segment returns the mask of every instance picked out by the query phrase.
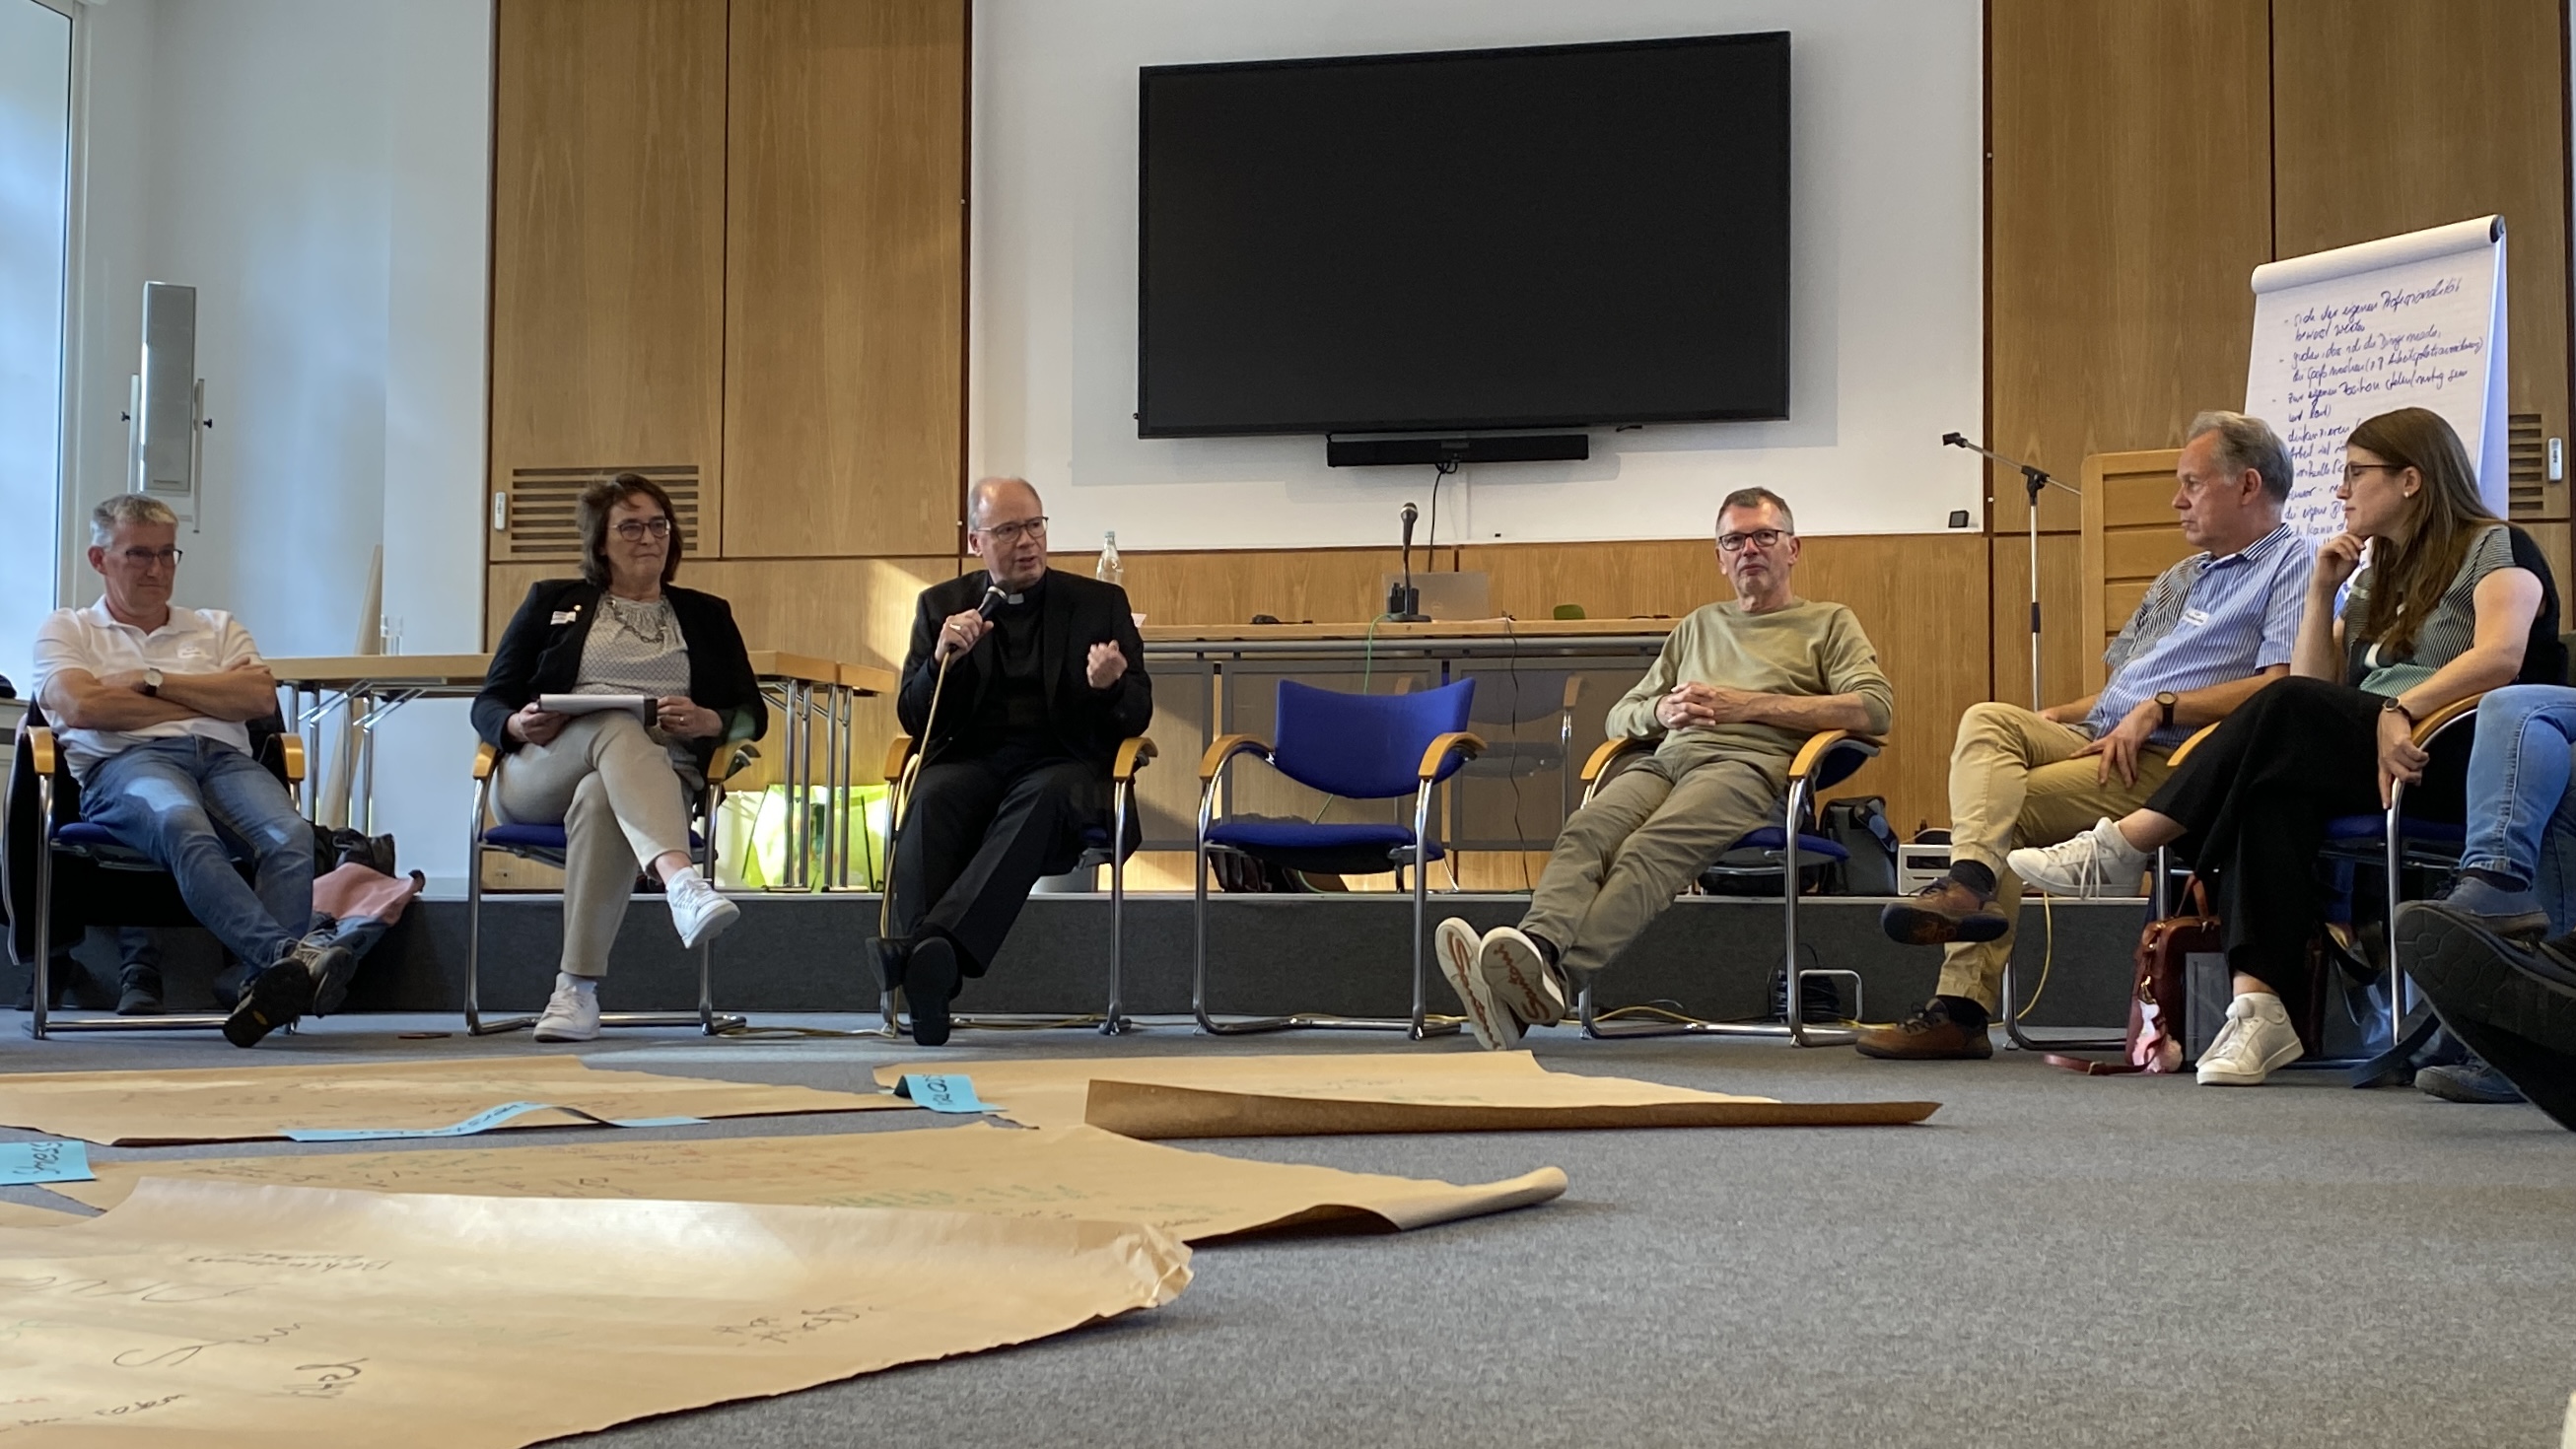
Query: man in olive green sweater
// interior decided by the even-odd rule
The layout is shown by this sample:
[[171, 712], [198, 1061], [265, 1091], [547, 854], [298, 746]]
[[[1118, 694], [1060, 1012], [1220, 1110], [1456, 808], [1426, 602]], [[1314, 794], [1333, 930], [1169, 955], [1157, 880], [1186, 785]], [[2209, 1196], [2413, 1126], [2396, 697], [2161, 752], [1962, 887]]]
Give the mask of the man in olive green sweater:
[[1743, 836], [1778, 817], [1793, 756], [1810, 736], [1829, 729], [1885, 734], [1892, 714], [1892, 691], [1859, 624], [1844, 605], [1797, 599], [1791, 587], [1801, 548], [1788, 504], [1766, 489], [1746, 489], [1727, 496], [1717, 518], [1716, 558], [1736, 597], [1701, 607], [1676, 625], [1651, 670], [1610, 709], [1606, 730], [1612, 737], [1661, 738], [1651, 758], [1618, 774], [1566, 822], [1521, 924], [1479, 934], [1454, 917], [1437, 930], [1436, 955], [1480, 1045], [1492, 1050], [1517, 1046], [1527, 1025], [1560, 1021], [1575, 986], [1612, 961], [1709, 865]]

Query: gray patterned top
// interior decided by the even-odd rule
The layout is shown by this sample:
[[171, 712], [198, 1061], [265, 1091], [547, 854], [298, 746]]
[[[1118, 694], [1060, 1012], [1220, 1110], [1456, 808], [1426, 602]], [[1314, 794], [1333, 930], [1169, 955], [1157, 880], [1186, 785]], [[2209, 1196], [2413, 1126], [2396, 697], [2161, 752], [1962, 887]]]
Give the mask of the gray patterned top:
[[[668, 599], [636, 602], [602, 592], [599, 611], [586, 638], [573, 694], [640, 694], [650, 698], [688, 694], [690, 675], [688, 648]], [[673, 751], [675, 758], [694, 764], [694, 754], [657, 728], [648, 728], [649, 736]]]
[[[2393, 696], [2415, 687], [2474, 644], [2476, 623], [2475, 590], [2482, 578], [2496, 570], [2515, 567], [2509, 527], [2501, 523], [2487, 526], [2466, 551], [2459, 571], [2417, 633], [2410, 657], [2399, 658], [2381, 650], [2376, 642], [2347, 637], [2347, 679], [2368, 693]], [[2373, 582], [2374, 569], [2364, 569], [2352, 584], [2342, 617], [2355, 620]]]

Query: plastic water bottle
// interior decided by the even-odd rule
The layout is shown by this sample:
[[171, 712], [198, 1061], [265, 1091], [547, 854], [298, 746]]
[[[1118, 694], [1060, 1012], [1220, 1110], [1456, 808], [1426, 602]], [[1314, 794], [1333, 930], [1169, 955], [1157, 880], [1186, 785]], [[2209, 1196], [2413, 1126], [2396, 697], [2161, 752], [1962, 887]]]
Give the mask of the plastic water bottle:
[[1104, 532], [1104, 542], [1095, 566], [1094, 576], [1097, 580], [1123, 586], [1123, 567], [1116, 544], [1114, 531]]

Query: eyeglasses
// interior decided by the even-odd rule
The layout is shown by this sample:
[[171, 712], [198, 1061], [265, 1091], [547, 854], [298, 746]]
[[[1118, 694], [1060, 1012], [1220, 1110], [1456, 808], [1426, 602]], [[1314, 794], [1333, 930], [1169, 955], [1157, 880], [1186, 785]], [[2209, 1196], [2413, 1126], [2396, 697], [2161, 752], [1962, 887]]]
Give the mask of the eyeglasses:
[[120, 551], [119, 557], [132, 566], [140, 568], [157, 564], [175, 566], [183, 556], [183, 551], [176, 547], [165, 547], [158, 550], [131, 548]]
[[649, 519], [628, 519], [615, 524], [614, 528], [619, 537], [630, 542], [640, 541], [648, 535], [656, 539], [668, 538], [672, 531], [671, 521], [666, 517], [656, 517]]
[[1044, 515], [1029, 519], [989, 525], [977, 530], [992, 540], [1005, 545], [1014, 544], [1024, 537], [1039, 539], [1045, 538], [1048, 519]]
[[1785, 538], [1791, 536], [1787, 529], [1766, 528], [1747, 532], [1720, 534], [1716, 541], [1720, 550], [1730, 554], [1740, 552], [1749, 542], [1766, 551], [1775, 547]]
[[2406, 465], [2397, 465], [2377, 463], [2367, 464], [2352, 463], [2347, 465], [2344, 471], [2344, 478], [2347, 485], [2358, 482], [2362, 474], [2371, 471], [2403, 472]]

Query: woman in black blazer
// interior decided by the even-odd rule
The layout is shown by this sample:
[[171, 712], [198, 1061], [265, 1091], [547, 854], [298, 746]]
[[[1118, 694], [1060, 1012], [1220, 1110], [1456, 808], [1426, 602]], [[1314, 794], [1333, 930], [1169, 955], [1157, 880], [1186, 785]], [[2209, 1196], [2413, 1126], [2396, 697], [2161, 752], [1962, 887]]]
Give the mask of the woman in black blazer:
[[[661, 879], [683, 944], [691, 950], [736, 920], [740, 910], [700, 876], [689, 855], [688, 808], [719, 748], [764, 732], [766, 713], [742, 638], [722, 598], [671, 586], [684, 544], [668, 494], [641, 474], [624, 473], [585, 488], [576, 510], [585, 548], [582, 578], [537, 582], [504, 633], [472, 711], [478, 735], [502, 754], [492, 790], [495, 814], [506, 824], [562, 824], [567, 832], [565, 941], [556, 988], [533, 1033], [538, 1041], [588, 1041], [600, 1032], [597, 990], [639, 866]], [[644, 710], [548, 711], [538, 707], [541, 695], [642, 695]]]

